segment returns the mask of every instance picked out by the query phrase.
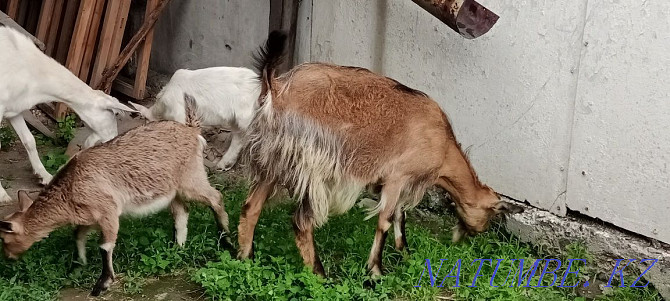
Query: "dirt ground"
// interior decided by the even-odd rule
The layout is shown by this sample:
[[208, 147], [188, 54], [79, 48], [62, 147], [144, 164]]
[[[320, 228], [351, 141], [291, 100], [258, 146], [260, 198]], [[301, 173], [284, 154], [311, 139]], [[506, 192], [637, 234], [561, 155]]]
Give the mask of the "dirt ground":
[[[5, 186], [7, 192], [12, 198], [16, 199], [18, 190], [27, 190], [36, 193], [42, 188], [37, 177], [33, 174], [31, 165], [28, 160], [27, 154], [21, 143], [17, 141], [13, 146], [5, 148], [4, 145], [0, 152], [0, 178]], [[14, 211], [14, 203], [6, 204], [0, 203], [0, 217], [6, 216], [8, 212]], [[44, 154], [46, 149], [38, 149], [39, 153]]]
[[153, 301], [185, 301], [202, 300], [206, 299], [200, 286], [189, 281], [186, 276], [178, 275], [161, 277], [147, 280], [146, 284], [142, 287], [142, 293], [138, 294], [132, 294], [124, 292], [123, 287], [123, 275], [119, 275], [121, 280], [112, 285], [111, 289], [99, 297], [91, 297], [88, 290], [77, 289], [71, 288], [61, 291], [60, 300], [69, 301], [108, 300], [115, 300], [123, 301], [130, 300]]

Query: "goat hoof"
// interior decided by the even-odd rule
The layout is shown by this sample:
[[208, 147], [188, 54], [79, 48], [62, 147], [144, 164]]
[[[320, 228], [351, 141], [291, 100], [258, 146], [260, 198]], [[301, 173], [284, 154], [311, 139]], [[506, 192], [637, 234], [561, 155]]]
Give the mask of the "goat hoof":
[[232, 243], [228, 237], [224, 237], [226, 238], [221, 238], [219, 241], [219, 245], [222, 249], [227, 250], [232, 254], [236, 254], [237, 252], [235, 248]]
[[45, 186], [49, 184], [51, 181], [53, 177], [54, 176], [49, 175], [47, 176], [42, 175], [44, 176], [40, 176], [41, 180], [41, 185]]
[[97, 283], [94, 287], [92, 291], [91, 292], [91, 296], [96, 297], [100, 296], [102, 292], [106, 291], [108, 289]]
[[112, 278], [106, 277], [102, 277], [104, 278], [99, 278], [91, 292], [91, 296], [96, 296], [94, 297], [100, 296], [101, 293], [106, 291], [111, 285], [114, 279]]
[[227, 171], [233, 168], [236, 163], [236, 161], [221, 159], [217, 165], [216, 164], [217, 171]]
[[231, 165], [229, 166], [217, 167], [217, 172], [223, 172], [231, 170], [233, 166]]
[[0, 196], [0, 203], [8, 203], [13, 201], [13, 200], [9, 195], [5, 194], [6, 195]]
[[377, 278], [372, 278], [365, 280], [363, 283], [363, 287], [367, 289], [372, 289], [376, 288], [377, 284], [379, 283], [379, 279]]

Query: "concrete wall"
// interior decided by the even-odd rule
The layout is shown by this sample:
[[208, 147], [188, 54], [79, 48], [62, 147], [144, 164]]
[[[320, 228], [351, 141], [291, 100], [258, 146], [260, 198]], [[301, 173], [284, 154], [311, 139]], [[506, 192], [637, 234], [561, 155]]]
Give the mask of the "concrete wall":
[[502, 17], [488, 34], [476, 40], [465, 40], [409, 0], [384, 0], [370, 1], [348, 0], [303, 0], [300, 7], [297, 56], [299, 61], [327, 61], [339, 64], [363, 66], [392, 77], [409, 86], [425, 91], [437, 101], [449, 115], [461, 144], [471, 147], [471, 159], [482, 180], [499, 191], [561, 215], [570, 209], [595, 217], [632, 231], [670, 243], [670, 175], [666, 166], [670, 160], [670, 76], [665, 70], [670, 64], [670, 40], [665, 38], [669, 30], [670, 3], [664, 0], [630, 1], [604, 0], [598, 1], [478, 0]]
[[151, 68], [157, 71], [169, 74], [180, 68], [186, 68], [193, 69], [216, 66], [237, 66], [252, 67], [251, 53], [268, 37], [269, 1], [265, 0], [224, 1], [220, 0], [171, 0], [165, 12], [161, 16], [157, 24], [151, 59]]

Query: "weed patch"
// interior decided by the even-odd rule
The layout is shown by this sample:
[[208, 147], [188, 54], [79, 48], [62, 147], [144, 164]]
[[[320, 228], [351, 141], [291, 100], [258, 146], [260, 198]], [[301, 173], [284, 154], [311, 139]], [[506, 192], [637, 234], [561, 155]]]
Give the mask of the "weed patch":
[[[535, 249], [501, 232], [500, 226], [494, 225], [490, 231], [457, 244], [449, 242], [450, 231], [433, 233], [410, 217], [407, 230], [410, 253], [399, 253], [393, 249], [391, 239], [387, 240], [382, 261], [386, 273], [373, 288], [366, 287], [368, 277], [365, 265], [374, 234], [376, 219], [362, 221], [366, 213], [356, 208], [347, 214], [334, 217], [323, 227], [316, 231], [317, 251], [321, 257], [328, 279], [321, 279], [305, 269], [294, 242], [291, 224], [292, 204], [268, 206], [263, 212], [255, 232], [255, 260], [237, 261], [229, 252], [218, 249], [215, 219], [208, 208], [191, 205], [188, 238], [185, 248], [176, 247], [173, 242], [173, 224], [171, 216], [166, 212], [140, 219], [123, 219], [115, 252], [114, 266], [125, 291], [129, 293], [140, 293], [146, 277], [186, 272], [202, 287], [209, 298], [220, 300], [434, 300], [439, 296], [460, 300], [583, 300], [572, 288], [543, 288], [503, 287], [504, 276], [492, 283], [501, 287], [491, 287], [486, 277], [478, 278], [477, 287], [469, 287], [478, 266], [469, 264], [475, 259], [488, 258], [525, 259], [542, 258]], [[18, 262], [0, 259], [0, 300], [47, 300], [56, 298], [59, 290], [65, 287], [79, 287], [89, 291], [100, 272], [101, 262], [95, 237], [91, 237], [87, 246], [89, 263], [86, 267], [77, 264], [72, 228], [67, 227], [51, 233], [50, 237], [36, 244]], [[450, 269], [455, 260], [462, 259], [460, 288], [452, 288], [456, 281], [448, 278], [442, 288], [430, 286], [425, 277], [419, 283], [419, 277], [424, 270], [426, 260], [448, 259]], [[236, 228], [241, 205], [248, 191], [244, 184], [216, 179], [212, 182], [224, 193], [224, 201], [231, 218], [231, 230]], [[661, 300], [653, 289], [615, 288], [612, 293], [600, 300]], [[577, 244], [571, 254], [564, 255], [587, 257]], [[484, 264], [480, 274], [489, 275], [493, 272], [494, 266]], [[444, 220], [444, 228], [449, 228], [455, 221], [451, 216]], [[501, 268], [498, 273], [508, 274], [512, 267]], [[447, 273], [441, 273], [440, 281]]]
[[76, 115], [72, 114], [68, 114], [61, 120], [57, 120], [57, 129], [55, 133], [56, 137], [55, 143], [60, 146], [67, 146], [72, 139], [74, 138], [77, 119]]
[[0, 149], [4, 150], [8, 150], [11, 146], [13, 146], [15, 142], [17, 139], [17, 137], [15, 133], [11, 127], [7, 126], [2, 126], [4, 127], [0, 127]]
[[54, 174], [58, 171], [60, 167], [64, 165], [70, 159], [65, 153], [65, 148], [60, 147], [56, 147], [48, 151], [46, 155], [42, 156], [41, 160], [43, 164], [49, 173]]

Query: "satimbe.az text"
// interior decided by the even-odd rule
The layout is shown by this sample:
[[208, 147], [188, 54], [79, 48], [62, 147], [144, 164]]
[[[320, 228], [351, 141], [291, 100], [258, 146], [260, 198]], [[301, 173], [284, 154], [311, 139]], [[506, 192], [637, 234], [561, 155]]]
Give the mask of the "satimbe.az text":
[[[470, 278], [472, 282], [460, 283], [464, 278], [461, 272], [462, 260], [458, 259], [452, 264], [445, 259], [440, 259], [439, 263], [426, 259], [416, 287], [422, 287], [422, 278], [427, 277], [432, 287], [443, 287], [448, 278], [447, 286], [456, 287], [466, 286], [471, 287], [476, 287], [477, 279], [486, 278], [490, 287], [551, 287], [559, 283], [558, 287], [577, 287], [580, 283], [578, 262], [582, 262], [581, 266], [585, 266], [586, 259], [567, 259], [561, 270], [562, 262], [558, 259], [476, 259], [469, 264], [477, 267], [476, 273]], [[640, 266], [649, 265], [634, 281], [630, 282], [628, 287], [640, 288], [647, 287], [649, 283], [641, 284], [640, 280], [656, 263], [659, 259], [617, 259], [609, 277], [606, 287], [612, 287], [613, 280], [618, 280], [620, 287], [626, 287], [624, 280], [624, 268], [637, 261]], [[490, 275], [482, 275], [482, 269], [487, 263], [493, 270]], [[585, 280], [582, 284], [585, 288], [590, 284]], [[525, 269], [524, 263], [528, 264], [532, 262], [531, 266]], [[498, 284], [504, 279], [503, 285], [494, 285], [494, 282]], [[536, 281], [534, 276], [539, 276]], [[445, 275], [442, 279], [439, 275]], [[435, 272], [433, 268], [438, 268]]]

